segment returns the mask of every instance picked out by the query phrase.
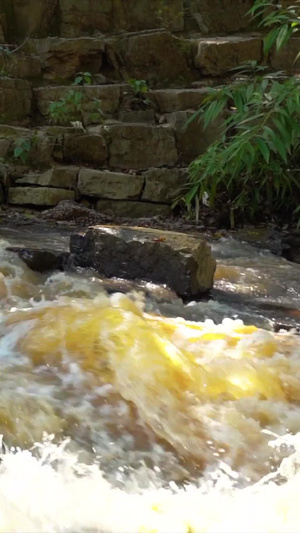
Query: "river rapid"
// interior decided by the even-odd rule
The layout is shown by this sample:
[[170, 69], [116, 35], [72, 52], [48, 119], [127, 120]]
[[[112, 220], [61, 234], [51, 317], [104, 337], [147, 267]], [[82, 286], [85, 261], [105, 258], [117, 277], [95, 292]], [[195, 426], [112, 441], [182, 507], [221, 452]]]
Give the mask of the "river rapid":
[[35, 274], [13, 253], [6, 250], [10, 245], [54, 242], [63, 249], [69, 237], [53, 234], [48, 236], [11, 230], [1, 231], [0, 252], [0, 350], [1, 372], [0, 405], [0, 433], [3, 437], [0, 458], [0, 532], [62, 532], [145, 533], [298, 532], [300, 528], [298, 495], [300, 486], [300, 338], [295, 332], [280, 329], [280, 325], [296, 328], [299, 324], [300, 268], [268, 252], [230, 238], [223, 238], [213, 244], [213, 251], [218, 263], [214, 289], [208, 301], [184, 303], [177, 298], [158, 301], [139, 292], [107, 294], [95, 272], [80, 270], [69, 273], [55, 272], [50, 275]]

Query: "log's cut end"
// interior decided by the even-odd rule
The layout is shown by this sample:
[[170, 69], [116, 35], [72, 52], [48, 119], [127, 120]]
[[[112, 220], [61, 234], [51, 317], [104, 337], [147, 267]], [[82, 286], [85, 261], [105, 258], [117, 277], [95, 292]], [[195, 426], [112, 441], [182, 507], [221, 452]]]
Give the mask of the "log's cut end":
[[182, 233], [135, 227], [107, 226], [93, 226], [82, 232], [76, 232], [71, 236], [70, 249], [75, 264], [85, 267], [92, 267], [104, 276], [128, 279], [146, 280], [166, 285], [182, 297], [194, 297], [212, 289], [216, 263], [212, 256], [210, 247], [203, 239]]

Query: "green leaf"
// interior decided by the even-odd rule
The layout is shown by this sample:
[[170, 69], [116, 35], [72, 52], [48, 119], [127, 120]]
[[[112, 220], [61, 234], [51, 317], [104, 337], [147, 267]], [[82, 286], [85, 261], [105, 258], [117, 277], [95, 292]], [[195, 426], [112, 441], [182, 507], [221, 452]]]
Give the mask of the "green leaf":
[[266, 162], [267, 163], [269, 163], [270, 157], [270, 151], [268, 146], [266, 142], [261, 138], [257, 138], [256, 141], [258, 147]]

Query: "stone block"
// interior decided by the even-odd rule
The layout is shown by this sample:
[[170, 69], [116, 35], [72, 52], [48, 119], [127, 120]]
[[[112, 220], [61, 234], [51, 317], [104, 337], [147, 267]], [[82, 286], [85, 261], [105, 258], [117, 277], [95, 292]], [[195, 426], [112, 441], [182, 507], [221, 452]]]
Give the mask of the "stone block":
[[218, 118], [215, 122], [204, 129], [202, 121], [197, 118], [188, 124], [187, 123], [193, 114], [193, 112], [185, 111], [179, 111], [166, 115], [167, 122], [172, 125], [175, 133], [177, 150], [178, 154], [179, 162], [187, 164], [191, 163], [196, 157], [205, 152], [208, 146], [218, 139], [222, 133], [223, 119], [222, 117]]
[[0, 121], [6, 123], [14, 123], [27, 119], [31, 112], [32, 102], [32, 92], [30, 84], [26, 80], [6, 78], [0, 78]]
[[41, 62], [40, 58], [34, 56], [30, 56], [22, 53], [18, 53], [14, 54], [11, 54], [7, 56], [0, 54], [0, 71], [7, 73], [8, 76], [14, 78], [19, 78], [23, 79], [30, 78], [39, 78], [41, 75]]
[[138, 31], [147, 29], [160, 28], [164, 27], [172, 31], [182, 31], [184, 27], [184, 15], [183, 0], [142, 0], [126, 0], [126, 2], [121, 2], [117, 0], [103, 0], [100, 2], [97, 0], [60, 0], [61, 23], [60, 28], [60, 34], [65, 37], [72, 37], [95, 32], [114, 33], [126, 30], [129, 31]]
[[90, 164], [103, 165], [107, 162], [108, 154], [107, 146], [103, 136], [98, 134], [88, 134], [79, 135], [66, 134], [64, 138], [64, 147], [63, 156], [65, 162], [77, 163], [81, 162]]
[[62, 80], [74, 77], [80, 71], [88, 72], [98, 74], [102, 65], [102, 58], [105, 47], [103, 39], [87, 37], [81, 37], [74, 39], [66, 39], [55, 37], [42, 39], [30, 39], [25, 48], [31, 53], [39, 57], [43, 67], [43, 78], [50, 80]]
[[8, 204], [21, 205], [46, 206], [52, 206], [57, 205], [60, 201], [65, 200], [75, 200], [75, 192], [70, 190], [66, 190], [58, 188], [42, 187], [31, 187], [10, 187], [8, 193]]
[[291, 72], [297, 70], [295, 71], [299, 71], [300, 65], [300, 59], [299, 55], [300, 49], [300, 38], [293, 38], [289, 41], [288, 45], [278, 52], [273, 50], [271, 57], [271, 66], [274, 70], [279, 71], [287, 71]]
[[144, 178], [141, 176], [112, 172], [89, 169], [81, 169], [79, 174], [78, 187], [79, 193], [84, 196], [93, 196], [95, 197], [119, 200], [132, 199], [138, 199], [142, 192], [144, 182]]
[[42, 128], [36, 130], [36, 131], [24, 128], [11, 126], [2, 124], [0, 127], [0, 141], [6, 153], [5, 157], [13, 159], [16, 164], [16, 160], [13, 156], [14, 149], [18, 140], [22, 139], [30, 141], [30, 148], [26, 165], [37, 168], [49, 167], [52, 163], [52, 156], [54, 147], [56, 140], [56, 136], [52, 135]]
[[120, 73], [125, 81], [129, 78], [142, 79], [153, 85], [162, 86], [169, 84], [185, 85], [193, 79], [193, 74], [189, 67], [187, 55], [183, 49], [181, 40], [166, 31], [157, 31], [150, 33], [129, 34], [111, 40], [108, 44], [108, 55], [111, 62]]
[[107, 277], [115, 277], [129, 279], [142, 279], [167, 285], [181, 296], [187, 297], [195, 296], [207, 291], [212, 288], [216, 262], [212, 257], [210, 248], [206, 242], [196, 237], [178, 233], [150, 229], [113, 226], [93, 226], [86, 231], [73, 234], [70, 241], [70, 250], [74, 257], [77, 264], [94, 268], [103, 275]]
[[85, 124], [96, 123], [100, 123], [104, 120], [102, 114], [97, 112], [95, 101], [99, 101], [101, 112], [105, 115], [111, 116], [117, 113], [120, 100], [122, 86], [118, 85], [107, 85], [99, 86], [87, 85], [82, 87], [78, 86], [59, 86], [55, 87], [51, 86], [34, 89], [34, 94], [38, 111], [42, 116], [49, 117], [49, 107], [51, 102], [60, 100], [62, 98], [67, 98], [71, 91], [82, 93], [82, 98], [80, 103], [78, 113], [68, 115], [65, 122], [69, 123], [73, 120], [83, 120]]
[[52, 168], [41, 174], [29, 174], [21, 178], [17, 179], [15, 183], [19, 185], [34, 185], [46, 187], [52, 187], [57, 188], [68, 189], [75, 188], [77, 180], [79, 169], [76, 167], [66, 166], [68, 167], [56, 167]]
[[198, 50], [195, 59], [195, 66], [205, 75], [221, 76], [238, 66], [247, 61], [254, 60], [261, 62], [263, 58], [263, 43], [261, 38], [255, 37], [249, 37], [233, 36], [231, 37], [218, 37], [214, 38], [200, 39], [198, 45]]
[[58, 16], [58, 6], [59, 0], [9, 0], [4, 7], [4, 12], [6, 16], [6, 33], [7, 40], [11, 42], [20, 39], [25, 39], [30, 35], [43, 36], [48, 35], [53, 27], [56, 23]]
[[207, 95], [207, 88], [201, 88], [199, 89], [163, 89], [150, 92], [147, 97], [156, 103], [158, 109], [161, 114], [177, 111], [194, 110], [198, 109]]
[[193, 22], [192, 27], [199, 30], [203, 33], [209, 34], [238, 32], [247, 28], [252, 24], [249, 15], [247, 18], [246, 14], [253, 5], [253, 0], [190, 0], [188, 4], [188, 12], [189, 18]]
[[177, 153], [175, 145], [175, 140], [172, 128], [163, 126], [155, 127], [150, 125], [140, 124], [112, 124], [106, 127], [109, 145], [109, 166], [113, 168], [140, 169], [145, 169], [152, 166], [173, 166], [177, 160]]
[[181, 169], [175, 168], [171, 169], [157, 168], [151, 168], [142, 174], [145, 180], [145, 186], [143, 192], [142, 199], [143, 201], [156, 202], [171, 203], [178, 195], [178, 190], [185, 184], [187, 173], [186, 169]]

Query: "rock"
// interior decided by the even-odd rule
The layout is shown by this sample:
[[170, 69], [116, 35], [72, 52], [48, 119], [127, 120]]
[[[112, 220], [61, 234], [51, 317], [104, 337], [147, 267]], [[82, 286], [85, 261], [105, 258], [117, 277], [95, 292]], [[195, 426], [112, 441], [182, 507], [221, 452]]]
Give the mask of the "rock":
[[52, 27], [56, 22], [58, 0], [10, 0], [4, 3], [3, 9], [6, 16], [7, 28], [7, 39], [11, 42], [14, 40], [25, 39], [30, 35], [42, 36], [49, 34]]
[[147, 0], [126, 0], [126, 2], [121, 2], [117, 0], [103, 0], [100, 2], [96, 0], [88, 0], [80, 2], [76, 0], [60, 0], [61, 23], [60, 30], [60, 35], [67, 37], [72, 37], [84, 34], [90, 34], [96, 31], [106, 33], [112, 32], [114, 33], [126, 30], [133, 31], [163, 27], [176, 31], [183, 31], [183, 25], [184, 9], [182, 0], [153, 0], [150, 2]]
[[153, 91], [146, 95], [148, 98], [155, 102], [161, 114], [174, 112], [174, 111], [197, 110], [203, 102], [208, 93], [206, 88], [202, 88], [198, 89], [165, 89]]
[[192, 116], [194, 112], [188, 111], [179, 111], [165, 115], [167, 121], [174, 129], [179, 162], [187, 164], [191, 163], [195, 158], [204, 153], [208, 146], [218, 139], [222, 133], [223, 118], [219, 117], [214, 123], [210, 124], [204, 129], [203, 122], [196, 119], [187, 124], [187, 122]]
[[101, 135], [87, 133], [82, 135], [70, 135], [66, 134], [64, 138], [64, 143], [63, 156], [65, 162], [78, 163], [80, 162], [93, 164], [101, 166], [106, 163], [108, 156], [107, 146], [104, 137]]
[[67, 267], [68, 261], [70, 254], [67, 252], [57, 252], [52, 250], [38, 249], [32, 249], [17, 247], [7, 247], [6, 250], [17, 253], [21, 260], [23, 260], [28, 267], [32, 270], [41, 273], [53, 270], [63, 270]]
[[7, 122], [12, 123], [21, 121], [25, 119], [30, 115], [32, 103], [32, 92], [31, 87], [28, 81], [19, 79], [4, 78], [0, 78], [0, 121], [4, 123]]
[[[115, 19], [113, 9], [113, 0], [87, 0], [83, 1], [73, 0], [60, 0], [60, 14], [61, 18], [60, 31], [60, 35], [64, 37], [76, 37], [85, 34], [91, 34], [97, 31], [106, 33], [107, 32], [113, 31]], [[116, 11], [116, 27], [119, 29], [124, 29], [124, 22], [123, 9]]]
[[[299, 71], [300, 63], [300, 59], [299, 55], [300, 49], [300, 38], [293, 38], [289, 40], [288, 45], [284, 47], [277, 53], [275, 49], [271, 54], [271, 66], [274, 70], [279, 71]], [[294, 60], [297, 58], [297, 61]]]
[[83, 232], [78, 232], [72, 235], [70, 241], [70, 251], [76, 263], [81, 266], [94, 268], [103, 275], [110, 277], [118, 277], [128, 279], [142, 279], [165, 284], [180, 296], [185, 297], [193, 297], [212, 289], [213, 279], [216, 264], [211, 255], [210, 248], [205, 241], [189, 235], [172, 232], [140, 228], [127, 228], [116, 226], [94, 226]]
[[87, 37], [82, 37], [74, 39], [66, 39], [55, 37], [49, 37], [45, 39], [30, 39], [26, 46], [29, 51], [39, 57], [43, 67], [43, 77], [48, 80], [62, 80], [75, 77], [76, 73], [83, 71], [93, 74], [99, 73], [102, 65], [102, 59], [105, 47], [103, 39]]
[[155, 114], [153, 109], [146, 109], [144, 110], [120, 110], [118, 115], [118, 119], [122, 122], [131, 123], [143, 123], [154, 124], [155, 122]]
[[178, 194], [178, 189], [184, 185], [187, 175], [186, 169], [180, 169], [176, 168], [170, 169], [165, 169], [151, 168], [142, 174], [145, 179], [145, 185], [142, 196], [143, 201], [157, 202], [172, 203]]
[[[99, 280], [99, 284], [107, 293], [112, 294], [117, 292], [126, 294], [137, 291], [143, 294], [147, 299], [151, 299], [153, 302], [160, 303], [167, 303], [182, 302], [175, 293], [168, 288], [158, 284], [151, 282], [127, 280], [116, 278], [104, 278]], [[1, 284], [0, 286], [0, 297], [1, 295]]]
[[65, 200], [61, 201], [53, 208], [42, 212], [40, 218], [45, 220], [52, 221], [74, 221], [83, 224], [89, 225], [102, 222], [109, 220], [109, 217], [106, 217], [90, 209], [77, 204], [73, 201]]
[[106, 125], [107, 136], [110, 141], [109, 148], [109, 166], [113, 168], [140, 169], [144, 169], [153, 166], [173, 166], [176, 162], [178, 157], [175, 145], [175, 141], [173, 132], [171, 128], [163, 126], [156, 127], [144, 124], [120, 124]]
[[49, 135], [46, 129], [41, 129], [33, 130], [0, 124], [0, 146], [6, 151], [5, 156], [6, 159], [11, 159], [15, 164], [17, 160], [14, 156], [14, 149], [18, 140], [30, 140], [30, 148], [25, 166], [29, 166], [33, 168], [41, 168], [46, 166], [48, 167], [53, 163], [52, 156], [53, 151], [56, 140], [55, 136]]
[[0, 56], [0, 71], [5, 72], [11, 78], [39, 78], [41, 75], [41, 60], [37, 57], [26, 55], [23, 53], [13, 53], [9, 55], [4, 55], [3, 52]]
[[245, 15], [253, 5], [253, 0], [190, 0], [188, 10], [189, 18], [194, 21], [193, 27], [198, 29], [203, 33], [228, 33], [242, 30], [250, 26], [250, 17]]
[[167, 31], [158, 31], [150, 33], [128, 34], [127, 35], [112, 39], [107, 43], [107, 52], [111, 62], [120, 73], [124, 80], [131, 78], [145, 80], [151, 84], [163, 86], [167, 84], [173, 83], [184, 85], [193, 80], [193, 74], [188, 65], [188, 58], [185, 52], [181, 47], [182, 41]]
[[45, 206], [57, 205], [61, 200], [73, 200], [75, 197], [75, 193], [74, 191], [56, 188], [44, 187], [10, 187], [8, 191], [8, 203], [15, 205], [22, 205]]
[[155, 203], [135, 201], [115, 200], [107, 200], [103, 199], [98, 201], [96, 205], [96, 209], [102, 214], [107, 215], [114, 217], [141, 218], [147, 217], [162, 216], [167, 216], [171, 215], [171, 206], [159, 203]]
[[256, 60], [259, 64], [263, 58], [263, 42], [261, 38], [253, 37], [230, 36], [232, 37], [220, 38], [222, 37], [214, 38], [200, 39], [198, 45], [198, 50], [195, 59], [195, 66], [200, 69], [203, 74], [217, 76], [224, 75], [232, 69], [240, 65], [244, 62], [251, 60]]
[[140, 0], [137, 2], [134, 0], [129, 0], [127, 12], [128, 21], [130, 30], [138, 30], [158, 28], [166, 28], [172, 31], [182, 31], [184, 27], [184, 11], [183, 0], [157, 0], [153, 0], [150, 2], [147, 0]]
[[132, 199], [138, 199], [142, 192], [144, 183], [144, 179], [142, 176], [130, 175], [123, 173], [117, 173], [105, 171], [101, 171], [90, 169], [81, 169], [79, 174], [78, 187], [79, 193], [83, 195], [117, 200]]
[[300, 264], [300, 230], [291, 231], [282, 238], [282, 245], [283, 249], [281, 255], [289, 261]]
[[29, 174], [22, 178], [17, 179], [14, 183], [22, 185], [22, 184], [37, 185], [45, 187], [55, 187], [65, 189], [74, 188], [76, 185], [79, 169], [76, 167], [66, 166], [68, 167], [56, 167], [49, 170], [41, 174]]
[[[38, 110], [41, 115], [47, 117], [49, 113], [50, 102], [57, 101], [61, 98], [66, 98], [71, 90], [83, 94], [77, 119], [78, 120], [84, 119], [84, 124], [97, 123], [101, 123], [103, 119], [102, 115], [96, 112], [95, 101], [100, 101], [101, 112], [111, 116], [117, 113], [121, 95], [122, 85], [101, 85], [99, 86], [89, 85], [83, 86], [55, 86], [41, 87], [34, 89], [34, 94]], [[75, 118], [70, 117], [68, 123]]]

